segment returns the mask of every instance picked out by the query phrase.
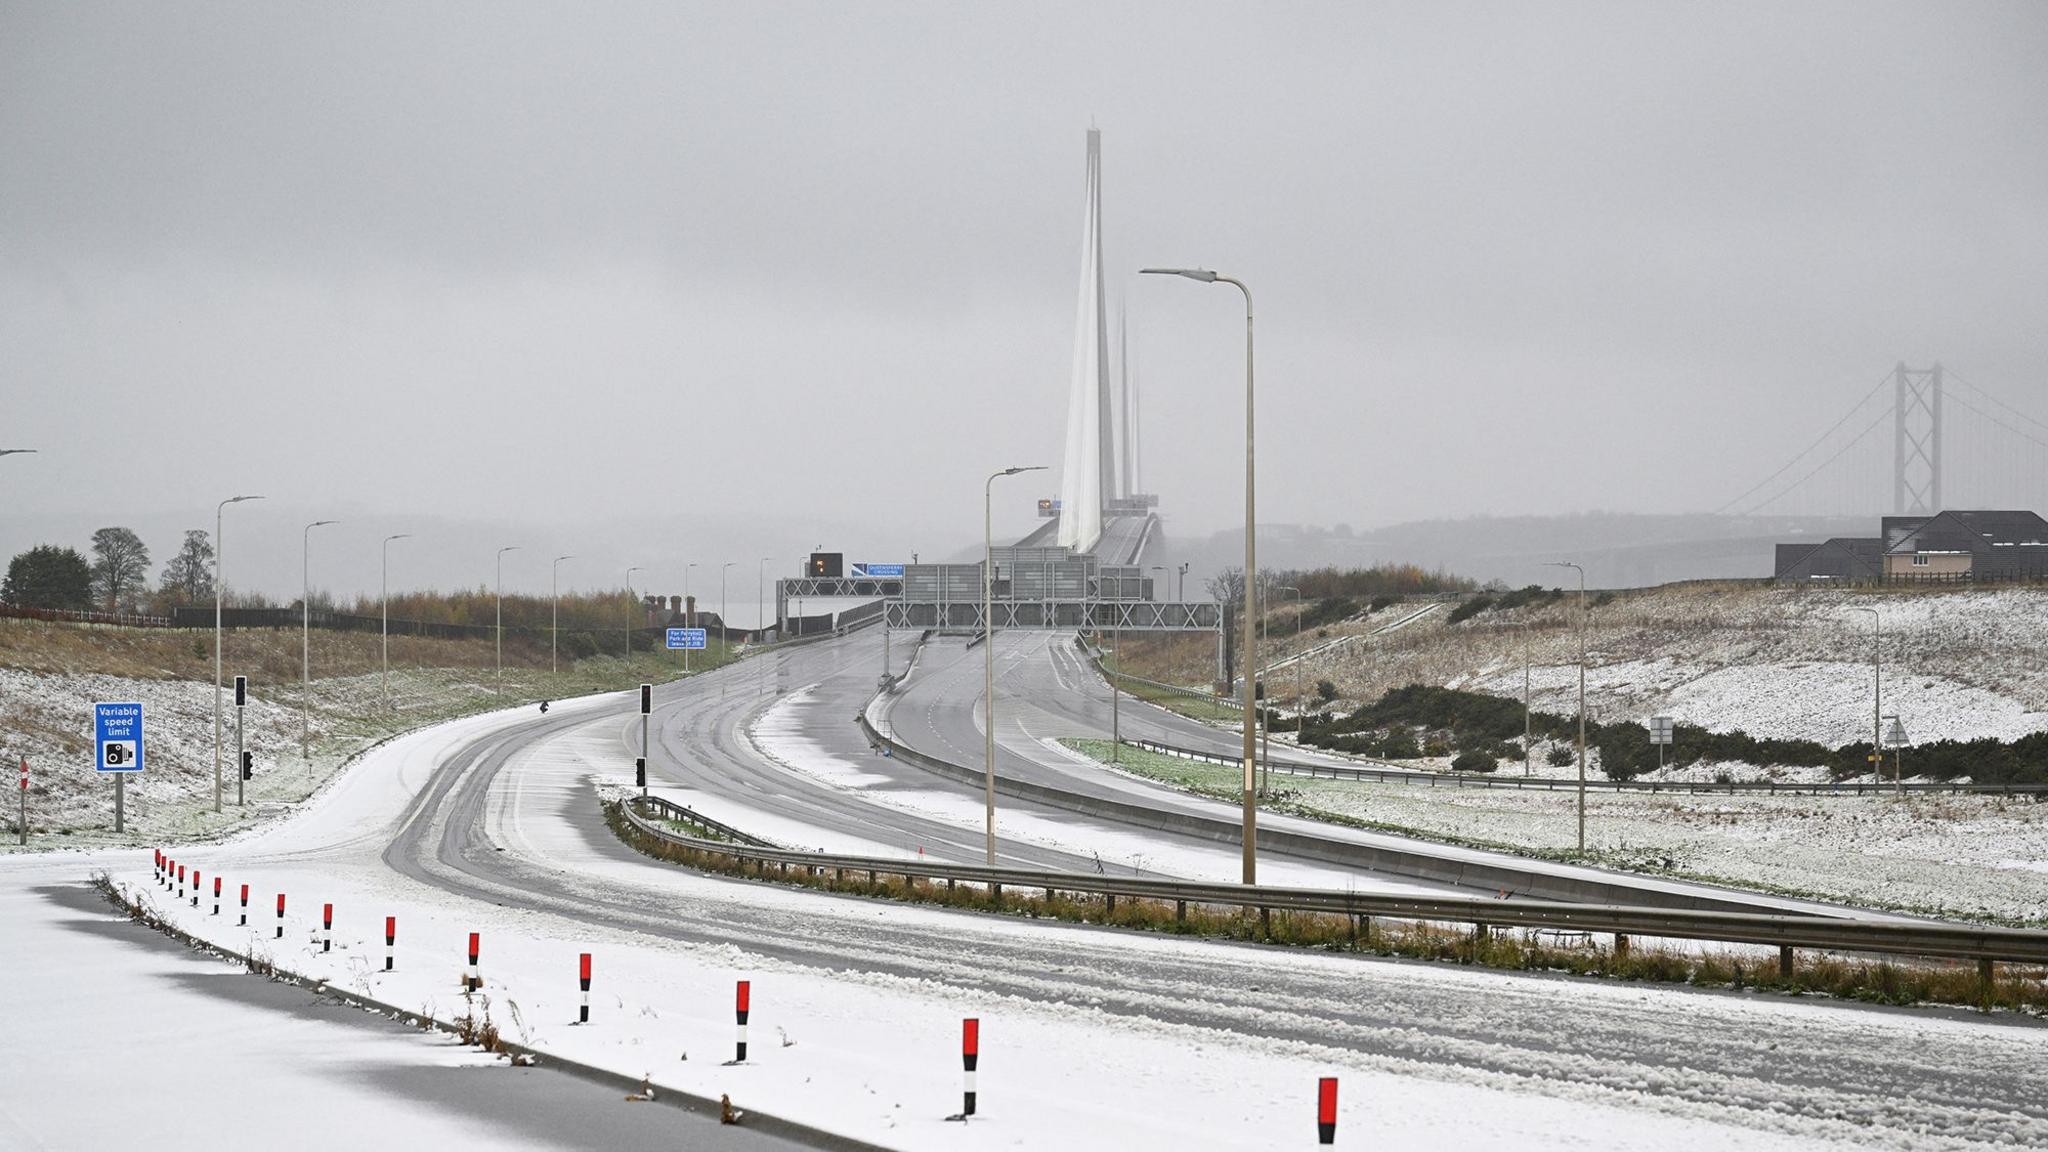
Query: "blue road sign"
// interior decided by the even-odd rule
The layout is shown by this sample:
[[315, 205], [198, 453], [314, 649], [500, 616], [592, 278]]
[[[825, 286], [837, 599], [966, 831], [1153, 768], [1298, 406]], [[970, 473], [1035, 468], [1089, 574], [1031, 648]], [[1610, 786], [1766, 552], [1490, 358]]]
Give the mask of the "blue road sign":
[[666, 629], [667, 638], [666, 647], [672, 650], [680, 649], [687, 650], [703, 650], [707, 648], [707, 630], [703, 628], [686, 628], [676, 627]]
[[97, 749], [97, 770], [101, 772], [142, 772], [144, 765], [143, 730], [144, 709], [141, 703], [94, 703], [95, 745]]
[[901, 564], [867, 564], [855, 566], [855, 576], [864, 576], [870, 578], [902, 578], [905, 574], [905, 566]]

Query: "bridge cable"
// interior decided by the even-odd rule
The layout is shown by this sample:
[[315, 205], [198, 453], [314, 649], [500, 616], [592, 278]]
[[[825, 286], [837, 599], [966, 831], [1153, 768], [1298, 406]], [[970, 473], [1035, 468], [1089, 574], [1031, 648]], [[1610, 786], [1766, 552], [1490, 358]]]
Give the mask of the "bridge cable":
[[1796, 481], [1782, 489], [1775, 495], [1746, 509], [1743, 514], [1753, 514], [1791, 493], [1833, 463], [1849, 450], [1854, 447], [1893, 414], [1887, 410], [1879, 413], [1876, 419], [1829, 457]]
[[[1894, 373], [1888, 372], [1879, 379], [1870, 391], [1848, 410], [1825, 433], [1806, 448], [1788, 460], [1784, 465], [1740, 495], [1716, 509], [1714, 515], [1722, 515], [1783, 475], [1824, 443], [1888, 384], [1894, 380]], [[1780, 497], [1775, 497], [1757, 506], [1759, 508], [1780, 498], [1785, 493], [1780, 493]], [[1868, 434], [1868, 428], [1855, 439]], [[1835, 457], [1831, 458], [1820, 467], [1832, 462]], [[1814, 474], [1809, 472], [1806, 479]]]

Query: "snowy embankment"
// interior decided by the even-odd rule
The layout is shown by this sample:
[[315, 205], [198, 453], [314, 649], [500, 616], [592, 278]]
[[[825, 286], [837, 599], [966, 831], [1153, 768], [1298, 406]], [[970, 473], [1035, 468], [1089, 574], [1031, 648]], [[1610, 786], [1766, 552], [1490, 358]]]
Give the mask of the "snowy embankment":
[[[282, 814], [323, 787], [352, 756], [400, 731], [492, 706], [498, 700], [487, 680], [468, 670], [395, 670], [389, 679], [393, 707], [387, 711], [382, 677], [371, 675], [317, 679], [308, 691], [293, 683], [253, 693], [243, 713], [243, 747], [253, 754], [253, 778], [244, 785], [245, 807], [236, 807], [236, 714], [231, 686], [224, 691], [221, 718], [223, 812], [214, 814], [214, 690], [211, 683], [82, 673], [59, 674], [0, 667], [0, 697], [8, 713], [0, 719], [11, 768], [26, 756], [31, 767], [31, 848], [68, 848], [211, 838], [235, 833]], [[95, 770], [91, 706], [96, 702], [141, 702], [145, 710], [145, 770], [125, 782], [125, 835], [113, 834], [113, 780]], [[0, 816], [12, 832], [17, 812], [10, 802]], [[306, 756], [300, 755], [303, 723]], [[0, 851], [14, 845], [10, 834]]]

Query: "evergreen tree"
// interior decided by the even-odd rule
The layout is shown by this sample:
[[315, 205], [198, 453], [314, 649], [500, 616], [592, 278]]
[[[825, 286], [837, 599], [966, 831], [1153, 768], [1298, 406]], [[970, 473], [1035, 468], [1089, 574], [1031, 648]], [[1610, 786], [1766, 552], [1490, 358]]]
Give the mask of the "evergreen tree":
[[16, 556], [10, 562], [4, 583], [0, 583], [0, 601], [19, 607], [65, 609], [89, 609], [92, 604], [92, 571], [84, 557], [74, 549], [42, 544]]
[[133, 531], [124, 527], [109, 527], [98, 530], [92, 538], [93, 563], [92, 568], [93, 591], [105, 601], [107, 612], [118, 612], [124, 600], [132, 603], [134, 597], [147, 589], [147, 570], [150, 560], [147, 548]]
[[166, 565], [160, 578], [161, 587], [176, 603], [189, 605], [211, 597], [213, 593], [212, 565], [215, 553], [209, 534], [202, 530], [187, 530], [181, 547]]

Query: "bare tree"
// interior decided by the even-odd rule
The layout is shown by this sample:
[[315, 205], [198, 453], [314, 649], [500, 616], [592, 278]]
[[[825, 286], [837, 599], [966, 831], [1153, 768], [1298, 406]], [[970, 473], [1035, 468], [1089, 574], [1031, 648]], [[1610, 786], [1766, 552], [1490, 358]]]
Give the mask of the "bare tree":
[[130, 601], [146, 589], [148, 568], [150, 560], [147, 548], [133, 531], [124, 527], [106, 527], [94, 532], [91, 546], [93, 555], [92, 576], [95, 593], [104, 597], [109, 612], [118, 612], [124, 599]]
[[1210, 577], [1206, 582], [1207, 591], [1216, 602], [1228, 606], [1234, 606], [1243, 603], [1245, 584], [1243, 570], [1238, 568], [1228, 568]]
[[177, 603], [192, 604], [211, 596], [213, 591], [211, 567], [215, 553], [208, 533], [203, 530], [187, 530], [179, 551], [166, 565], [160, 578], [162, 587]]

